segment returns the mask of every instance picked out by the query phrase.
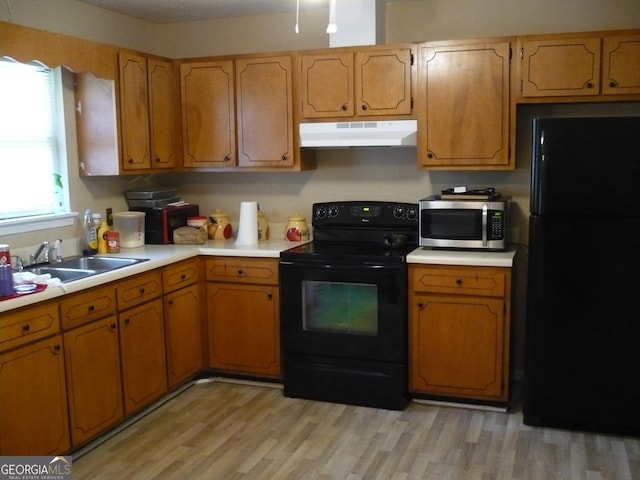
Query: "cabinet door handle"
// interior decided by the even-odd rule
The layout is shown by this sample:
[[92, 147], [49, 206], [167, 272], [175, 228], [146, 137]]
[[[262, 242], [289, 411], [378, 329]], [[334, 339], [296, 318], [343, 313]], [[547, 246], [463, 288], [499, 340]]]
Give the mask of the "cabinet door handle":
[[111, 330], [115, 330], [117, 326], [115, 325], [117, 324], [113, 323], [109, 325], [109, 327]]
[[461, 284], [462, 286], [463, 280], [461, 278], [457, 278], [455, 282], [456, 284], [460, 286]]
[[141, 295], [145, 293], [145, 289], [146, 288], [142, 287], [140, 289], [139, 287], [139, 292]]
[[431, 159], [432, 158], [434, 158], [434, 155], [432, 151], [427, 151], [427, 157]]
[[125, 325], [129, 325], [130, 323], [130, 318], [128, 318], [124, 320]]
[[22, 328], [23, 331], [26, 332], [30, 331], [30, 325], [28, 324], [24, 324]]
[[587, 82], [586, 85], [587, 88], [590, 89], [594, 88], [594, 86], [592, 82]]
[[361, 107], [362, 110], [367, 110], [367, 107], [364, 103]]
[[615, 80], [611, 80], [609, 83], [609, 87], [614, 88], [616, 88], [618, 85], [616, 81]]
[[181, 281], [184, 281], [186, 278], [186, 274], [182, 274], [180, 277]]
[[270, 292], [268, 292], [267, 295], [268, 299], [272, 299], [273, 298], [273, 294]]
[[347, 104], [343, 104], [341, 107], [342, 112], [343, 111], [346, 111], [348, 108]]
[[420, 302], [417, 304], [420, 309], [423, 309], [425, 305], [423, 302]]
[[174, 302], [172, 301], [174, 300], [168, 300], [168, 305], [172, 306]]
[[56, 352], [60, 352], [61, 349], [61, 345], [57, 344], [53, 346], [53, 350]]
[[155, 162], [158, 163], [162, 162], [161, 161], [161, 160], [157, 155], [155, 158]]
[[287, 159], [286, 155], [284, 153], [281, 157], [281, 161], [286, 161]]
[[129, 158], [128, 161], [129, 164], [133, 164], [134, 163], [134, 159], [133, 158]]
[[226, 154], [228, 155], [225, 155], [224, 160], [224, 162], [229, 162], [230, 160], [230, 155]]

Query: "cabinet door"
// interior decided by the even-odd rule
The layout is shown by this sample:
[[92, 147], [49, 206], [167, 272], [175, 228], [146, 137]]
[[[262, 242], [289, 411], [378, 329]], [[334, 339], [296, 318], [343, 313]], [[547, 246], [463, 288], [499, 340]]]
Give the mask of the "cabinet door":
[[0, 355], [0, 455], [41, 456], [62, 454], [70, 448], [64, 364], [61, 334]]
[[236, 79], [238, 143], [238, 165], [242, 167], [292, 167], [294, 161], [293, 138], [292, 83], [292, 59], [288, 56], [270, 58], [244, 59], [236, 60]]
[[628, 36], [605, 37], [603, 43], [603, 53], [602, 94], [636, 94], [640, 93], [640, 35], [626, 35]]
[[277, 378], [281, 376], [279, 321], [279, 295], [277, 286], [268, 286], [208, 283], [207, 288], [208, 336], [209, 340], [209, 366], [213, 368], [238, 373], [258, 375]]
[[412, 56], [409, 48], [403, 49], [375, 51], [362, 51], [356, 53], [355, 62], [355, 76], [356, 88], [355, 93], [356, 115], [366, 116], [391, 115], [410, 115], [412, 110], [411, 75]]
[[302, 55], [302, 117], [307, 118], [348, 117], [354, 116], [354, 57], [352, 53], [334, 53], [336, 54]]
[[600, 38], [577, 38], [569, 39], [559, 38], [557, 39], [523, 41], [520, 46], [520, 51], [522, 64], [521, 93], [523, 97], [569, 96], [583, 96], [600, 95], [600, 68], [601, 42]]
[[423, 167], [462, 168], [502, 167], [509, 165], [510, 158], [509, 145], [509, 81], [510, 77], [509, 42], [490, 44], [425, 46], [420, 49], [421, 69], [419, 80], [420, 101], [422, 106], [418, 139], [419, 165]]
[[86, 442], [119, 422], [123, 419], [122, 393], [117, 321], [115, 315], [64, 333], [65, 356], [72, 444], [77, 446]]
[[412, 295], [410, 323], [410, 389], [415, 392], [462, 397], [504, 400], [506, 390], [503, 380], [504, 327], [504, 303], [503, 299], [458, 296]]
[[147, 169], [151, 167], [149, 144], [149, 102], [147, 86], [147, 65], [145, 57], [120, 52], [119, 57], [120, 81], [120, 106], [121, 118], [122, 158], [124, 170]]
[[175, 104], [174, 86], [175, 82], [174, 68], [172, 62], [153, 59], [148, 59], [149, 123], [151, 166], [155, 169], [173, 168], [176, 164], [176, 160], [174, 143], [175, 127], [175, 116], [174, 112]]
[[188, 380], [203, 368], [202, 320], [200, 304], [201, 300], [200, 285], [196, 284], [181, 289], [166, 295], [164, 301], [165, 328], [167, 355], [167, 368], [168, 384], [170, 388], [178, 385]]
[[149, 404], [166, 392], [167, 388], [165, 354], [165, 344], [162, 299], [157, 299], [119, 314], [120, 336], [120, 344], [123, 378], [124, 408], [127, 415], [132, 413]]
[[235, 112], [234, 105], [235, 93], [233, 61], [225, 61], [190, 63], [180, 64], [182, 106], [184, 163], [184, 167], [220, 167], [235, 166], [237, 162], [235, 135]]

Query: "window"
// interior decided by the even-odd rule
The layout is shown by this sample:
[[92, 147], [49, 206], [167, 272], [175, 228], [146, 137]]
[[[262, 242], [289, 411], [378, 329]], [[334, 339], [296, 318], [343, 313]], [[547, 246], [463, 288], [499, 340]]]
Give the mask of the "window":
[[[64, 188], [67, 183], [64, 126], [62, 107], [61, 69], [50, 69], [38, 63], [24, 64], [0, 57], [0, 167], [4, 181], [0, 193], [0, 222], [3, 226], [14, 223], [5, 220], [16, 220], [20, 223], [33, 222], [68, 212], [68, 195]], [[13, 233], [3, 228], [3, 233]]]

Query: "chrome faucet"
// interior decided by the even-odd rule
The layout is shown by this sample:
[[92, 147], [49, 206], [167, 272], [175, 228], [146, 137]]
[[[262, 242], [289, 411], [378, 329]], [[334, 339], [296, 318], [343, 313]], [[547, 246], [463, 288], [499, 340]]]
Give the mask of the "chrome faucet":
[[40, 257], [42, 256], [41, 262], [49, 263], [49, 255], [50, 245], [48, 241], [44, 241], [39, 247], [35, 253], [30, 254], [30, 264], [40, 263]]
[[12, 265], [14, 265], [13, 270], [15, 272], [22, 272], [24, 268], [24, 266], [22, 258], [18, 255], [12, 255], [13, 263]]

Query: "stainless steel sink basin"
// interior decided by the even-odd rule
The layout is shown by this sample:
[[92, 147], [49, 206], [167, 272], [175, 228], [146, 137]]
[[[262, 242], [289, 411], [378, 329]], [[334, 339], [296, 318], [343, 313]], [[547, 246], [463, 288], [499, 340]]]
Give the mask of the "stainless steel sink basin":
[[29, 266], [23, 270], [39, 275], [49, 274], [53, 277], [58, 278], [64, 283], [70, 282], [91, 276], [102, 272], [98, 272], [94, 270], [79, 269], [42, 266], [33, 267]]
[[143, 259], [119, 257], [112, 257], [90, 256], [88, 257], [74, 257], [65, 259], [61, 262], [50, 264], [44, 264], [25, 266], [24, 270], [39, 275], [48, 273], [53, 277], [58, 278], [64, 283], [70, 282], [102, 273], [107, 272], [146, 261], [149, 259]]
[[99, 272], [109, 271], [147, 261], [147, 259], [142, 259], [118, 257], [87, 256], [89, 257], [76, 257], [66, 259], [58, 263], [50, 264], [48, 267], [90, 270], [101, 271]]

